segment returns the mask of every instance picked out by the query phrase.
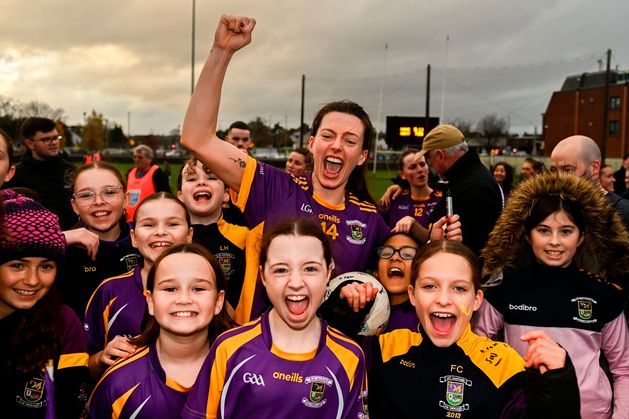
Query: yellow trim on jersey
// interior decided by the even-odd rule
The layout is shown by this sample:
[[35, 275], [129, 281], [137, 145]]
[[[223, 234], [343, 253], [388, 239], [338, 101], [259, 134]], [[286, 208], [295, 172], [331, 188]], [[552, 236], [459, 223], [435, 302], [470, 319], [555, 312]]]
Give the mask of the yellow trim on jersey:
[[381, 353], [383, 362], [387, 362], [393, 358], [407, 353], [411, 347], [420, 345], [423, 339], [422, 335], [420, 333], [411, 331], [407, 329], [397, 329], [390, 332], [382, 334], [378, 337], [379, 340]]
[[373, 204], [367, 201], [360, 201], [357, 197], [350, 193], [349, 196], [349, 202], [353, 204], [358, 206], [361, 211], [372, 212], [377, 212], [377, 207]]
[[463, 334], [457, 344], [471, 360], [494, 384], [498, 388], [516, 374], [525, 370], [525, 363], [521, 356], [512, 348], [506, 344], [502, 342], [493, 341], [488, 338], [475, 335], [468, 324]]
[[272, 342], [271, 353], [272, 353], [280, 358], [291, 361], [307, 361], [312, 359], [316, 356], [318, 347], [313, 350], [305, 353], [292, 353], [286, 352], [282, 350], [274, 344]]
[[411, 195], [411, 200], [416, 201], [414, 202], [419, 202], [428, 200], [430, 197], [430, 195], [421, 196], [417, 195]]
[[313, 191], [312, 196], [314, 200], [324, 207], [328, 209], [339, 211], [341, 211], [345, 209], [345, 204], [344, 202], [340, 204], [334, 204], [330, 203]]
[[245, 271], [243, 283], [239, 300], [234, 312], [234, 319], [238, 324], [243, 324], [251, 321], [251, 312], [257, 285], [258, 287], [259, 261], [259, 252], [264, 226], [264, 221], [250, 231], [246, 238], [245, 265]]
[[119, 297], [114, 297], [114, 298], [110, 300], [108, 304], [106, 306], [104, 311], [103, 312], [104, 334], [104, 343], [106, 346], [109, 341], [108, 337], [109, 327], [109, 315], [110, 309], [112, 305], [116, 300]]
[[141, 383], [138, 383], [130, 389], [117, 399], [115, 401], [112, 405], [112, 419], [119, 418], [124, 407], [127, 401], [135, 390]]
[[85, 352], [78, 352], [80, 353], [63, 354], [60, 356], [58, 364], [58, 369], [68, 368], [73, 367], [83, 367], [88, 365], [89, 355]]
[[236, 351], [245, 344], [258, 336], [262, 333], [262, 327], [258, 318], [256, 326], [250, 329], [232, 336], [219, 344], [216, 348], [214, 362], [211, 369], [210, 375], [209, 392], [206, 407], [206, 417], [216, 417], [218, 410], [221, 396], [225, 381], [227, 363]]
[[179, 392], [184, 393], [190, 392], [190, 391], [193, 387], [194, 386], [186, 387], [184, 386], [172, 379], [168, 377], [166, 377], [166, 383], [165, 381], [166, 386], [167, 386], [172, 389]]
[[113, 366], [109, 367], [101, 377], [96, 385], [93, 390], [88, 401], [88, 405], [91, 404], [91, 400], [96, 391], [100, 385], [108, 375], [112, 373], [118, 369], [130, 363], [143, 356], [147, 355], [149, 351], [149, 347], [142, 347], [138, 349], [137, 348], [136, 352], [127, 358], [118, 360]]
[[247, 227], [228, 223], [221, 217], [217, 222], [217, 226], [221, 234], [232, 243], [238, 247], [242, 250], [244, 250], [246, 245], [246, 241], [249, 230]]
[[343, 367], [350, 385], [350, 392], [354, 387], [355, 373], [358, 367], [359, 359], [355, 353], [336, 342], [330, 338], [330, 335], [326, 335], [326, 345], [337, 358]]
[[131, 277], [133, 276], [134, 270], [134, 269], [130, 271], [120, 275], [109, 278], [106, 279], [102, 281], [92, 294], [86, 306], [85, 315], [87, 314], [87, 310], [91, 304], [92, 301], [97, 292], [101, 286], [106, 283], [113, 280], [126, 278]]
[[241, 181], [240, 186], [238, 193], [238, 198], [235, 204], [243, 213], [248, 198], [255, 175], [257, 167], [257, 161], [250, 156], [246, 156], [246, 164]]

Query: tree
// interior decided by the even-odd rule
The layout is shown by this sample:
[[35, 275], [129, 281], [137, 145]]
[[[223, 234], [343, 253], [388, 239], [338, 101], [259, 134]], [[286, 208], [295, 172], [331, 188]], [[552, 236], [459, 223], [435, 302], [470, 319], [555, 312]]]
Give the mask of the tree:
[[261, 117], [256, 117], [255, 121], [252, 121], [248, 123], [253, 140], [256, 147], [267, 147], [272, 146], [271, 130], [263, 121]]
[[477, 124], [477, 130], [484, 139], [484, 146], [488, 148], [495, 144], [497, 139], [508, 136], [509, 122], [507, 118], [501, 118], [494, 114], [489, 114], [480, 119]]
[[465, 120], [461, 118], [456, 118], [451, 121], [446, 123], [448, 123], [456, 127], [457, 128], [464, 134], [465, 138], [469, 138], [471, 137], [473, 133], [472, 124], [470, 121]]
[[65, 119], [65, 111], [61, 108], [54, 108], [46, 103], [37, 101], [32, 101], [18, 106], [19, 110], [19, 116], [24, 118], [29, 117], [39, 117], [48, 118], [57, 121], [61, 121]]
[[85, 124], [82, 130], [82, 136], [83, 140], [82, 147], [88, 150], [100, 150], [104, 148], [105, 144], [105, 127], [103, 115], [98, 113], [93, 109], [91, 114], [87, 116]]
[[106, 142], [107, 146], [112, 147], [125, 148], [129, 145], [127, 136], [125, 135], [121, 126], [117, 124], [113, 124], [115, 125], [107, 130], [107, 137]]

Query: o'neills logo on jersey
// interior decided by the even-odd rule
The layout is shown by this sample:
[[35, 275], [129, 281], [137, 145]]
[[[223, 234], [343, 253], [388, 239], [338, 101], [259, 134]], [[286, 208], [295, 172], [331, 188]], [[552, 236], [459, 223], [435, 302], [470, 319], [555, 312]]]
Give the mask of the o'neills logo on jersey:
[[535, 306], [529, 306], [525, 304], [515, 305], [509, 303], [509, 310], [522, 311], [533, 311], [533, 312], [537, 311], [537, 307]]
[[318, 408], [324, 405], [327, 401], [324, 397], [326, 387], [332, 387], [333, 381], [327, 377], [323, 376], [309, 376], [305, 378], [305, 384], [309, 385], [309, 392], [308, 397], [303, 397], [302, 402], [305, 406], [313, 408]]
[[588, 297], [578, 297], [570, 300], [572, 302], [577, 304], [577, 317], [573, 317], [573, 320], [583, 323], [589, 324], [596, 323], [598, 319], [593, 318], [594, 314], [594, 305], [597, 304], [596, 300]]
[[285, 373], [277, 371], [272, 373], [272, 377], [275, 379], [291, 382], [302, 383], [304, 379], [300, 374], [296, 372], [290, 373]]
[[346, 236], [346, 240], [354, 244], [364, 244], [366, 240], [363, 230], [368, 226], [358, 220], [347, 220], [346, 223], [351, 229], [351, 236]]
[[459, 376], [452, 375], [448, 375], [440, 378], [440, 383], [446, 383], [446, 390], [445, 401], [441, 400], [439, 402], [439, 406], [448, 411], [453, 412], [461, 412], [469, 409], [469, 404], [464, 404], [464, 390], [466, 385], [472, 387], [472, 381]]

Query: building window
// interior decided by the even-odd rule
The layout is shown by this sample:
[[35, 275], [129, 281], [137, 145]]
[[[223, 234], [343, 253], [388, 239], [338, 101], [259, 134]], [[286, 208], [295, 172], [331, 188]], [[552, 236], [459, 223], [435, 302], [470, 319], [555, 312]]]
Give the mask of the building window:
[[614, 120], [609, 122], [609, 135], [612, 136], [618, 136], [619, 134], [619, 128], [620, 128], [618, 120]]
[[618, 96], [612, 96], [610, 100], [610, 108], [613, 109], [620, 109], [621, 102], [621, 98]]

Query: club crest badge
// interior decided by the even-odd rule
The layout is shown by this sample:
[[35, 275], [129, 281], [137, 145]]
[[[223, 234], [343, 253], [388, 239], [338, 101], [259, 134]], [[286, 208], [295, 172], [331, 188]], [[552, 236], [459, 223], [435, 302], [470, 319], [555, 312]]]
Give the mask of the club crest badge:
[[577, 300], [578, 308], [578, 314], [579, 318], [586, 320], [589, 320], [592, 316], [593, 311], [592, 308], [592, 302], [590, 301]]
[[452, 406], [457, 406], [461, 405], [463, 401], [464, 391], [464, 384], [462, 383], [448, 380], [447, 383], [446, 399], [448, 403]]
[[332, 386], [333, 382], [332, 380], [326, 377], [322, 376], [309, 376], [305, 378], [304, 383], [309, 386], [309, 392], [308, 397], [303, 397], [302, 402], [305, 406], [313, 408], [318, 408], [326, 404], [327, 400], [324, 398], [325, 392], [326, 387]]
[[596, 315], [595, 309], [597, 304], [597, 301], [589, 297], [578, 297], [571, 299], [571, 303], [576, 303], [577, 307], [576, 306], [577, 311], [576, 316], [573, 316], [573, 320], [580, 323], [585, 324], [593, 324], [598, 322]]
[[472, 381], [463, 377], [452, 375], [447, 375], [439, 379], [440, 383], [445, 383], [445, 401], [441, 400], [439, 402], [439, 406], [445, 410], [452, 412], [461, 412], [469, 410], [469, 404], [464, 403], [464, 395], [466, 386], [472, 387]]
[[218, 254], [218, 260], [222, 270], [225, 274], [229, 274], [231, 272], [232, 268], [232, 259], [231, 255], [222, 253], [224, 254]]
[[364, 229], [366, 229], [367, 225], [363, 223], [358, 220], [347, 220], [346, 223], [350, 228], [351, 235], [346, 235], [346, 240], [354, 244], [365, 244], [366, 240]]
[[26, 383], [24, 391], [24, 400], [30, 403], [34, 403], [39, 402], [42, 397], [44, 392], [45, 382], [43, 379], [37, 378], [32, 378]]

